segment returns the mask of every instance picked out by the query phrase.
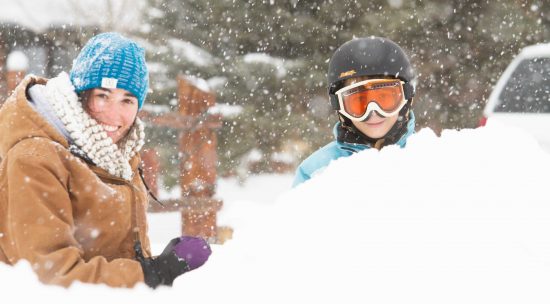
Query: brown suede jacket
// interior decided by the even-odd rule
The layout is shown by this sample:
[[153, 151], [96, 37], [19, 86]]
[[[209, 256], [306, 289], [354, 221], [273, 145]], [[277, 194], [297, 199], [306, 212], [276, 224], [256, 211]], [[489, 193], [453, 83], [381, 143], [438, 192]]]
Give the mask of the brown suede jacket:
[[146, 211], [148, 202], [146, 190], [137, 171], [140, 160], [138, 155], [130, 161], [134, 174], [131, 182], [112, 176], [104, 170], [86, 163], [69, 152], [67, 140], [35, 110], [30, 105], [26, 94], [27, 88], [34, 84], [45, 84], [47, 80], [28, 75], [0, 109], [0, 211], [0, 261], [13, 265], [22, 259], [28, 260], [42, 282], [68, 286], [75, 280], [91, 283], [102, 283], [115, 287], [131, 287], [144, 280], [141, 266], [134, 258], [134, 243], [137, 238], [142, 242], [145, 256], [150, 256], [150, 246], [147, 234]]

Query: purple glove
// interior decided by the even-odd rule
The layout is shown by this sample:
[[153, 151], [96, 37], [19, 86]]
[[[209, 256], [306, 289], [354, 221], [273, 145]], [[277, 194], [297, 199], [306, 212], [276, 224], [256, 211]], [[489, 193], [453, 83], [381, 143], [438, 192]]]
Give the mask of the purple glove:
[[179, 237], [179, 242], [175, 244], [173, 248], [173, 252], [181, 259], [185, 260], [190, 270], [196, 269], [204, 264], [208, 259], [212, 251], [209, 245], [203, 238], [197, 237], [185, 236]]

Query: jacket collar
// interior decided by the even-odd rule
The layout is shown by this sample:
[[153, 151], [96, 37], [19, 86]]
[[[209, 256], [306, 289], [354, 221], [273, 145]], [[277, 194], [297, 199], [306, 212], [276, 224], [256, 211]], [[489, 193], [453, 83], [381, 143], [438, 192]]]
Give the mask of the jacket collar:
[[3, 158], [11, 148], [19, 142], [25, 139], [37, 137], [46, 138], [55, 142], [68, 149], [68, 142], [64, 136], [32, 107], [28, 99], [27, 92], [27, 88], [36, 84], [46, 84], [47, 80], [33, 75], [27, 75], [16, 88], [14, 92], [0, 108], [0, 158]]

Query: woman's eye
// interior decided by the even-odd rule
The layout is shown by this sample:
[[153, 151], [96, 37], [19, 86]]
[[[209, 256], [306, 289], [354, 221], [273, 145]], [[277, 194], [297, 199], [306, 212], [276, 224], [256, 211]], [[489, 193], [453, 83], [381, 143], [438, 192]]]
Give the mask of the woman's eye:
[[108, 98], [107, 97], [107, 95], [105, 94], [97, 94], [96, 97], [104, 99]]
[[136, 101], [132, 99], [124, 99], [123, 102], [129, 104], [134, 104]]

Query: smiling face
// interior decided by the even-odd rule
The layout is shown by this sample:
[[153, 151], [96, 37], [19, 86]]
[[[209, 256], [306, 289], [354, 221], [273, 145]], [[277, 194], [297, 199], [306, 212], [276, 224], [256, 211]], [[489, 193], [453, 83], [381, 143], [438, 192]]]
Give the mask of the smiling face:
[[365, 121], [360, 122], [352, 121], [356, 128], [369, 137], [374, 139], [378, 139], [383, 137], [386, 135], [396, 122], [398, 118], [397, 114], [393, 116], [389, 117], [382, 117], [375, 112]]
[[[360, 131], [364, 134], [371, 138], [376, 139], [382, 138], [386, 135], [396, 122], [398, 118], [398, 114], [388, 117], [384, 117], [375, 112], [373, 112], [366, 121], [356, 122], [358, 121], [352, 121], [353, 125]], [[369, 79], [369, 77], [359, 77], [355, 78], [348, 79], [344, 82], [344, 86], [348, 86], [361, 81]]]
[[85, 102], [85, 111], [100, 124], [115, 144], [125, 137], [132, 126], [136, 118], [138, 109], [138, 101], [136, 97], [127, 91], [122, 89], [114, 89], [96, 88], [86, 92], [84, 96]]

